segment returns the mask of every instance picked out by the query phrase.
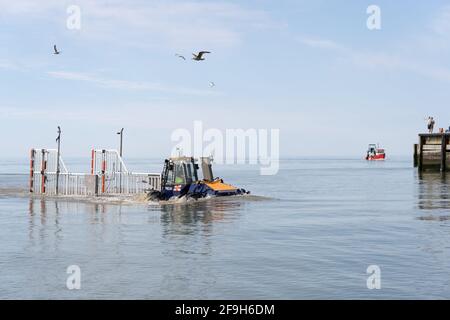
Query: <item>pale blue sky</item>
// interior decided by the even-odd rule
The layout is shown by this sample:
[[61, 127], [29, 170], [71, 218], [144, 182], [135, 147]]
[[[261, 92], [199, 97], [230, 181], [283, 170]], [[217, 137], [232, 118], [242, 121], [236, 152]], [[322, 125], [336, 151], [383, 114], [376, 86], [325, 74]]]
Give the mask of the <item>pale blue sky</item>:
[[[424, 129], [426, 115], [435, 115], [438, 127], [450, 126], [450, 2], [442, 1], [316, 1], [297, 0], [277, 1], [112, 1], [0, 0], [0, 127], [2, 156], [26, 156], [30, 147], [53, 147], [57, 124], [63, 127], [63, 151], [66, 156], [87, 156], [92, 146], [109, 148], [118, 146], [115, 131], [125, 126], [125, 152], [127, 156], [160, 157], [168, 155], [172, 148], [170, 133], [177, 128], [192, 128], [194, 120], [202, 120], [206, 128], [280, 128], [282, 157], [301, 156], [362, 156], [368, 143], [381, 142], [390, 155], [409, 155], [418, 132]], [[380, 5], [382, 15], [382, 30], [372, 32], [366, 28], [366, 7], [371, 4]], [[82, 13], [81, 30], [66, 29], [67, 7], [72, 4], [79, 5]], [[200, 64], [190, 60], [191, 53], [203, 49], [213, 52]], [[51, 54], [54, 42], [63, 53], [58, 56]], [[186, 62], [174, 57], [176, 52], [187, 56]], [[217, 87], [209, 88], [209, 81], [214, 81]]]

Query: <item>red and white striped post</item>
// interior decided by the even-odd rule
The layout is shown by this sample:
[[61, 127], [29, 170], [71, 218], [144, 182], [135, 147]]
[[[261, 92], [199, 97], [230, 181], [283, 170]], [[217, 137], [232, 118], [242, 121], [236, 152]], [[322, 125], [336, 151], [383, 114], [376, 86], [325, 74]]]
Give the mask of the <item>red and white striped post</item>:
[[91, 175], [94, 175], [95, 169], [95, 151], [96, 150], [92, 149], [91, 154]]
[[35, 157], [35, 149], [31, 149], [30, 154], [30, 173], [29, 182], [30, 190], [29, 190], [32, 194], [34, 191], [34, 175]]

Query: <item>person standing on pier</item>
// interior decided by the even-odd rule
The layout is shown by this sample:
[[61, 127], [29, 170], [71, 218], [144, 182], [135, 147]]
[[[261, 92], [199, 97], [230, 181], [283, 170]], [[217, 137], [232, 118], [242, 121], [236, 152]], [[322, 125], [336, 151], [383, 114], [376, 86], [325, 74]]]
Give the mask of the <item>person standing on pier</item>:
[[433, 133], [435, 122], [433, 118], [434, 117], [428, 117], [428, 120], [427, 125], [428, 131], [429, 133]]

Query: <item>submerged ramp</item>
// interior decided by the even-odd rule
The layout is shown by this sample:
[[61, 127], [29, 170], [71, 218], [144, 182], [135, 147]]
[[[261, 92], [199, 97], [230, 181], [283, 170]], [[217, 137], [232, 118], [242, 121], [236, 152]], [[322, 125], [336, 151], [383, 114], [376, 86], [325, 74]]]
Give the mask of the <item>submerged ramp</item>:
[[58, 160], [58, 154], [56, 149], [32, 149], [30, 152], [30, 170], [29, 191], [34, 194], [49, 195], [97, 196], [102, 195], [127, 194], [131, 195], [144, 193], [147, 189], [160, 190], [161, 180], [161, 175], [156, 173], [135, 173], [128, 170], [117, 150], [92, 150], [91, 155], [91, 173], [70, 173], [60, 155]]

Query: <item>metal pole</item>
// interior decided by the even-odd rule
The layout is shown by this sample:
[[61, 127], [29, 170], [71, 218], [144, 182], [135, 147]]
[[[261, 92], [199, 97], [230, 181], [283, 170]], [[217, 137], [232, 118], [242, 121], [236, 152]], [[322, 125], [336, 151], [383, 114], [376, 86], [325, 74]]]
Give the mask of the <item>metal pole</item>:
[[[122, 159], [120, 159], [119, 164], [119, 193], [122, 193], [122, 162], [121, 164]], [[120, 145], [119, 152], [120, 158], [122, 158], [123, 144], [123, 134], [124, 128], [123, 128], [116, 134], [120, 135]]]
[[447, 139], [445, 134], [446, 133], [442, 134], [441, 147], [441, 162], [440, 169], [442, 173], [445, 173], [446, 169], [446, 153]]
[[123, 128], [118, 132], [117, 133], [119, 136], [120, 134], [120, 147], [119, 151], [120, 157], [122, 157], [123, 145], [123, 134], [124, 128]]
[[58, 195], [59, 189], [59, 182], [60, 164], [60, 153], [61, 135], [61, 129], [59, 125], [58, 128], [58, 132], [57, 130], [58, 136], [56, 140], [56, 141], [58, 144], [57, 150], [56, 175], [56, 195]]

